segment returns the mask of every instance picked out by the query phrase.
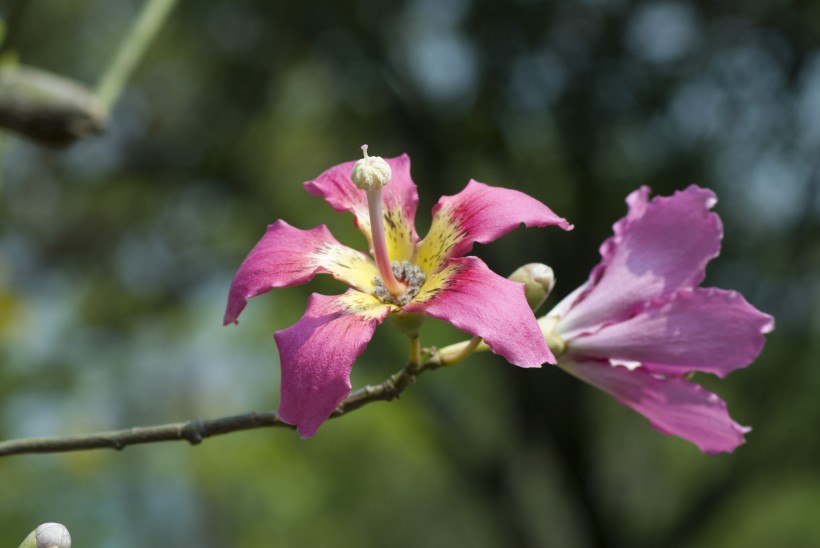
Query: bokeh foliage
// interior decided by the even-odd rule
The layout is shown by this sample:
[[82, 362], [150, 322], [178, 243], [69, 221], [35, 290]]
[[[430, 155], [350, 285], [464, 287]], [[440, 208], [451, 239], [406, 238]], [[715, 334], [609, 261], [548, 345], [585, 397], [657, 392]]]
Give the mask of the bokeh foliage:
[[[506, 274], [525, 262], [546, 261], [558, 274], [557, 298], [581, 284], [597, 260], [597, 247], [625, 210], [624, 196], [643, 183], [664, 194], [694, 183], [716, 189], [726, 233], [722, 256], [709, 267], [707, 284], [739, 290], [779, 322], [758, 362], [722, 381], [698, 377], [728, 401], [734, 418], [755, 428], [734, 456], [705, 457], [688, 443], [657, 434], [639, 416], [556, 370], [522, 371], [489, 354], [424, 378], [396, 403], [378, 403], [324, 427], [307, 443], [288, 431], [255, 431], [213, 439], [195, 448], [179, 443], [89, 453], [0, 459], [0, 545], [15, 546], [38, 522], [58, 521], [68, 525], [76, 546], [560, 546], [653, 547], [812, 546], [820, 544], [820, 456], [817, 353], [820, 189], [820, 3], [796, 0], [744, 2], [589, 0], [569, 2], [463, 0], [351, 1], [190, 0], [180, 3], [112, 114], [108, 133], [59, 152], [12, 140], [5, 157], [0, 205], [0, 434], [1, 438], [80, 432], [276, 408], [279, 370], [272, 334], [301, 316], [309, 292], [339, 293], [342, 285], [327, 279], [253, 300], [238, 327], [221, 328], [221, 315], [232, 273], [268, 224], [281, 217], [304, 229], [326, 222], [341, 241], [360, 248], [364, 242], [348, 218], [303, 192], [300, 184], [333, 164], [355, 158], [362, 142], [384, 157], [409, 152], [420, 193], [419, 232], [424, 234], [436, 199], [459, 191], [469, 178], [528, 191], [577, 225], [573, 232], [527, 229], [476, 250], [491, 267]], [[141, 4], [133, 0], [16, 0], [0, 16], [10, 22], [7, 44], [23, 62], [93, 85]], [[401, 338], [384, 325], [354, 370], [354, 385], [380, 381], [400, 366], [407, 353]], [[423, 332], [427, 346], [460, 340], [456, 330], [430, 321]]]

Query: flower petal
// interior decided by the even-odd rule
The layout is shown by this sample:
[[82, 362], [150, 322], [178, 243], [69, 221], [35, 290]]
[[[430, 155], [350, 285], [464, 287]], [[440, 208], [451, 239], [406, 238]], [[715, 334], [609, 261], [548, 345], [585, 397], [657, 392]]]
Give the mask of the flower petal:
[[680, 289], [693, 288], [703, 280], [707, 263], [719, 254], [722, 231], [722, 225], [718, 216], [710, 211], [717, 201], [713, 191], [693, 186], [668, 197], [657, 197], [647, 203], [648, 188], [644, 187], [632, 193], [627, 199], [630, 209], [628, 216], [614, 224], [615, 235], [601, 245], [602, 262], [592, 271], [589, 291], [581, 297], [562, 320], [560, 328], [562, 336], [569, 337], [581, 332], [594, 330], [607, 322], [616, 322], [630, 317], [640, 304], [651, 299], [666, 296]]
[[240, 266], [231, 285], [224, 321], [225, 325], [236, 322], [248, 299], [276, 288], [286, 287], [307, 283], [316, 273], [329, 273], [335, 278], [363, 291], [372, 291], [374, 276], [379, 275], [375, 265], [367, 255], [340, 244], [324, 225], [308, 230], [298, 229], [280, 220], [268, 227], [263, 237], [254, 247]]
[[[414, 221], [418, 200], [417, 189], [410, 175], [410, 159], [405, 153], [398, 157], [384, 159], [391, 166], [392, 176], [390, 181], [382, 190], [385, 221], [385, 233], [390, 260], [411, 260], [418, 237], [414, 225]], [[304, 187], [310, 194], [324, 198], [336, 211], [348, 211], [354, 213], [356, 226], [367, 238], [368, 243], [372, 248], [372, 240], [366, 193], [355, 186], [351, 179], [351, 173], [355, 162], [347, 162], [329, 169], [313, 180], [304, 183]]]
[[532, 312], [526, 301], [523, 284], [513, 282], [494, 273], [477, 257], [464, 257], [457, 259], [452, 259], [442, 271], [428, 278], [417, 297], [402, 309], [407, 312], [423, 314], [449, 322], [457, 328], [470, 334], [482, 337], [493, 352], [506, 358], [510, 363], [523, 367], [537, 367], [546, 362], [556, 363], [548, 347]]
[[680, 437], [693, 443], [706, 453], [732, 452], [745, 441], [743, 436], [751, 429], [739, 425], [732, 420], [727, 411], [725, 403], [716, 395], [695, 384], [680, 378], [655, 376], [640, 368], [632, 370], [619, 366], [615, 367], [603, 362], [575, 362], [561, 360], [560, 366], [574, 376], [608, 393], [621, 403], [631, 408], [646, 417], [654, 428], [663, 433]]
[[567, 221], [553, 213], [546, 205], [521, 192], [510, 189], [490, 186], [471, 180], [463, 191], [453, 196], [443, 196], [433, 209], [433, 219], [429, 233], [419, 244], [416, 263], [428, 276], [442, 268], [448, 258], [462, 256], [471, 250], [474, 242], [488, 243], [508, 233], [521, 224], [528, 226], [542, 226], [557, 225], [568, 231], [573, 227]]
[[350, 392], [351, 386], [349, 376], [354, 362], [363, 351], [372, 337], [376, 327], [387, 316], [391, 307], [366, 294], [351, 290], [340, 296], [326, 296], [315, 293], [310, 297], [305, 315], [295, 325], [274, 334], [280, 356], [281, 370], [281, 398], [278, 414], [283, 421], [297, 426], [297, 430], [303, 438], [311, 437]]
[[693, 290], [681, 290], [669, 297], [651, 302], [645, 309], [630, 319], [607, 326], [590, 335], [580, 336], [569, 341], [569, 352], [579, 355], [641, 362], [647, 370], [657, 373], [679, 375], [692, 371], [704, 371], [723, 377], [734, 370], [748, 365], [759, 355], [765, 342], [764, 335], [773, 329], [773, 318], [759, 311], [751, 305], [738, 292], [715, 289], [698, 288]]

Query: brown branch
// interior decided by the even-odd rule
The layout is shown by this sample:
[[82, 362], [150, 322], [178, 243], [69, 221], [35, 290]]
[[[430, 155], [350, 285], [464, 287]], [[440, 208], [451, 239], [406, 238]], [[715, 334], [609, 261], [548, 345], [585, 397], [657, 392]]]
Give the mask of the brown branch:
[[[0, 457], [21, 454], [64, 452], [103, 448], [121, 450], [131, 445], [168, 441], [187, 441], [192, 445], [197, 445], [207, 438], [250, 429], [282, 427], [292, 429], [292, 425], [285, 423], [272, 412], [251, 412], [244, 414], [213, 419], [194, 419], [182, 422], [150, 426], [134, 427], [122, 430], [75, 435], [19, 439], [0, 442]], [[333, 413], [330, 418], [340, 417], [375, 401], [390, 401], [396, 398], [424, 372], [441, 367], [436, 351], [427, 351], [428, 358], [421, 366], [412, 362], [380, 384], [363, 387], [350, 394]]]
[[0, 128], [14, 131], [39, 143], [60, 147], [68, 145], [78, 140], [104, 131], [107, 124], [108, 115], [105, 107], [94, 94], [80, 83], [53, 73], [22, 65], [10, 65], [0, 69]]

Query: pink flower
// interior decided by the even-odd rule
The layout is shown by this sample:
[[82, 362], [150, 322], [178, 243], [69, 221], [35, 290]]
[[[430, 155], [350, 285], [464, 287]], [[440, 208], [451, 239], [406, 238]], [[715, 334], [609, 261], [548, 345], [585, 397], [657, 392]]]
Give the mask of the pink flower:
[[[375, 258], [340, 244], [323, 225], [310, 230], [299, 230], [280, 220], [272, 224], [241, 265], [231, 286], [224, 323], [235, 323], [247, 300], [275, 288], [307, 283], [316, 273], [326, 273], [352, 287], [344, 294], [335, 296], [311, 295], [305, 315], [294, 325], [274, 334], [280, 356], [282, 378], [279, 417], [296, 426], [303, 437], [311, 437], [350, 392], [350, 368], [372, 338], [376, 326], [389, 315], [423, 315], [441, 319], [474, 336], [482, 337], [492, 350], [520, 367], [536, 367], [554, 361], [525, 298], [523, 286], [493, 273], [480, 259], [466, 255], [475, 243], [491, 242], [520, 225], [572, 227], [540, 202], [516, 190], [491, 187], [472, 180], [458, 195], [442, 197], [433, 209], [433, 221], [428, 235], [420, 241], [413, 223], [418, 200], [416, 187], [410, 176], [410, 162], [406, 154], [386, 161], [365, 155], [365, 177], [352, 182], [353, 161], [333, 167], [305, 185], [307, 192], [324, 198], [335, 210], [353, 212], [357, 228], [365, 235]], [[374, 181], [383, 183], [393, 174], [382, 190]]]
[[730, 452], [743, 443], [747, 429], [732, 421], [721, 399], [688, 380], [691, 372], [704, 372], [722, 377], [753, 362], [762, 350], [765, 335], [774, 328], [773, 318], [755, 309], [738, 292], [698, 287], [704, 278], [706, 264], [719, 254], [722, 229], [720, 218], [710, 210], [717, 201], [712, 191], [692, 186], [669, 197], [648, 198], [651, 189], [643, 187], [628, 196], [629, 213], [614, 225], [614, 235], [601, 245], [602, 262], [593, 269], [588, 282], [567, 297], [539, 322], [564, 370], [609, 394], [646, 417], [656, 430], [689, 440], [706, 453]]

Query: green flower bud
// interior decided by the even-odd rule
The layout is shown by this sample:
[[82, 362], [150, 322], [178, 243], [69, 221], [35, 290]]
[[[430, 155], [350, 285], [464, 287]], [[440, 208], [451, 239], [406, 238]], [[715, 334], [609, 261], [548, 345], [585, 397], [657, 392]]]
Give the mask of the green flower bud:
[[525, 293], [527, 301], [533, 311], [537, 310], [544, 302], [549, 295], [555, 284], [555, 277], [552, 269], [546, 265], [539, 263], [530, 263], [521, 267], [508, 277], [513, 281], [524, 283], [525, 287]]

